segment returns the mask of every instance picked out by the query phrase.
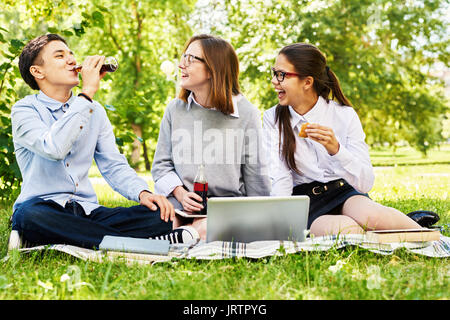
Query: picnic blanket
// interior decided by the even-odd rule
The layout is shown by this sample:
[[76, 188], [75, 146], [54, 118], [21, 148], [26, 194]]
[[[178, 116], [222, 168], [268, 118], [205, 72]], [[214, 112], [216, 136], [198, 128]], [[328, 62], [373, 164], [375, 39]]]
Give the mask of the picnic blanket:
[[168, 255], [155, 255], [108, 251], [92, 250], [69, 245], [62, 245], [58, 244], [17, 249], [21, 252], [31, 252], [41, 250], [54, 250], [65, 253], [81, 259], [100, 262], [121, 259], [126, 262], [135, 263], [133, 262], [148, 264], [172, 261], [176, 259], [191, 259], [208, 260], [234, 258], [245, 258], [258, 259], [271, 256], [278, 256], [298, 253], [306, 251], [325, 251], [333, 248], [339, 249], [351, 246], [356, 246], [378, 254], [389, 255], [400, 248], [404, 248], [410, 253], [439, 258], [445, 258], [450, 257], [450, 237], [441, 235], [440, 241], [388, 243], [381, 244], [368, 241], [365, 235], [354, 234], [350, 235], [338, 235], [308, 238], [304, 242], [282, 241], [259, 241], [243, 243], [218, 241], [207, 243], [202, 240], [184, 244], [171, 244]]

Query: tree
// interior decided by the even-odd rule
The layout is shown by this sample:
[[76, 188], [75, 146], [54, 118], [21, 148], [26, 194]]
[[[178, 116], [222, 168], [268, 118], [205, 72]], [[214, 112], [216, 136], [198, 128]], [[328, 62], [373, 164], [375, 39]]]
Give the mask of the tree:
[[[18, 190], [20, 186], [21, 178], [21, 174], [14, 155], [14, 146], [12, 140], [12, 132], [11, 121], [9, 116], [10, 106], [14, 101], [16, 97], [16, 93], [13, 89], [15, 84], [15, 79], [19, 70], [13, 63], [19, 53], [23, 44], [17, 40], [11, 40], [7, 47], [7, 51], [2, 51], [2, 57], [0, 68], [0, 122], [2, 129], [0, 133], [0, 199], [6, 199], [15, 198], [18, 194]], [[0, 44], [4, 45], [9, 43], [3, 34], [8, 32], [8, 29], [0, 28]]]
[[[175, 89], [172, 83], [167, 81], [166, 76], [160, 71], [160, 66], [163, 61], [178, 59], [184, 44], [191, 35], [191, 31], [185, 22], [193, 6], [194, 1], [189, 0], [177, 1], [157, 1], [145, 2], [134, 0], [111, 1], [107, 0], [96, 0], [92, 4], [91, 12], [99, 18], [96, 27], [89, 31], [79, 47], [84, 55], [92, 54], [115, 55], [119, 61], [119, 70], [110, 76], [107, 82], [97, 96], [108, 105], [110, 118], [120, 139], [118, 141], [127, 152], [131, 165], [138, 169], [142, 153], [146, 170], [150, 170], [151, 160], [158, 136], [160, 120], [167, 102], [174, 97]], [[131, 147], [122, 144], [132, 141], [131, 137], [135, 138]], [[124, 133], [132, 131], [132, 135]], [[141, 154], [141, 145], [143, 150]]]
[[345, 0], [325, 1], [308, 1], [280, 0], [276, 1], [254, 0], [225, 0], [225, 7], [228, 14], [227, 29], [211, 29], [231, 40], [239, 54], [242, 72], [242, 82], [251, 99], [264, 110], [276, 104], [276, 98], [269, 81], [269, 71], [277, 53], [284, 45], [296, 42], [305, 42], [317, 45], [326, 56], [329, 66], [338, 76], [344, 91], [358, 112], [371, 146], [387, 142], [391, 145], [404, 140], [425, 154], [427, 150], [442, 141], [442, 121], [448, 108], [448, 103], [443, 96], [442, 83], [429, 75], [429, 70], [436, 61], [442, 61], [447, 67], [449, 60], [449, 37], [444, 17], [445, 2], [435, 0], [409, 1], [370, 0], [354, 1]]
[[275, 105], [277, 100], [270, 81], [270, 69], [278, 52], [284, 45], [295, 42], [307, 42], [317, 45], [326, 56], [330, 67], [338, 75], [344, 91], [358, 112], [367, 135], [367, 142], [373, 146], [386, 142], [393, 146], [403, 140], [424, 153], [442, 140], [442, 121], [449, 109], [439, 80], [430, 76], [430, 69], [438, 61], [449, 67], [449, 34], [445, 16], [449, 1], [429, 0], [408, 0], [404, 2], [384, 0], [212, 0], [208, 2], [191, 0], [159, 0], [149, 1], [127, 0], [38, 0], [30, 2], [19, 2], [12, 0], [0, 0], [0, 122], [3, 129], [0, 133], [0, 197], [17, 194], [21, 178], [13, 153], [9, 110], [17, 100], [32, 92], [21, 79], [17, 66], [17, 57], [26, 41], [38, 35], [49, 32], [58, 33], [65, 37], [81, 62], [86, 55], [99, 54], [112, 55], [119, 59], [119, 70], [105, 78], [96, 97], [107, 108], [120, 148], [136, 168], [144, 158], [145, 169], [149, 170], [164, 108], [175, 93], [175, 87], [160, 71], [162, 61], [178, 59], [186, 40], [195, 33], [206, 32], [222, 36], [233, 44], [240, 58], [241, 82], [244, 93], [262, 110]]
[[18, 165], [15, 158], [10, 115], [11, 108], [17, 100], [32, 92], [23, 82], [17, 65], [17, 61], [23, 47], [28, 40], [47, 32], [58, 32], [69, 38], [74, 35], [81, 36], [90, 24], [91, 17], [88, 19], [66, 18], [75, 9], [83, 9], [83, 4], [73, 1], [53, 1], [43, 0], [22, 4], [7, 0], [3, 0], [0, 18], [1, 25], [6, 27], [0, 27], [0, 121], [2, 128], [0, 135], [0, 199], [14, 200], [18, 196], [22, 179]]

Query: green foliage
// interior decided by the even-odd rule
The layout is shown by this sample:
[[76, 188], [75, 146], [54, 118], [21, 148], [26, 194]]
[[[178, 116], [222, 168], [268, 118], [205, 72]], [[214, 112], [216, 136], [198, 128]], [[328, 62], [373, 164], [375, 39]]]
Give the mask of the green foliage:
[[227, 28], [212, 29], [230, 39], [239, 53], [244, 87], [254, 101], [264, 110], [278, 103], [270, 87], [270, 68], [278, 51], [285, 45], [296, 42], [304, 42], [316, 45], [326, 55], [329, 66], [339, 77], [343, 90], [359, 114], [370, 146], [386, 143], [393, 145], [401, 141], [405, 141], [424, 153], [444, 139], [442, 135], [442, 122], [448, 109], [448, 102], [443, 95], [443, 83], [431, 75], [430, 69], [438, 60], [448, 66], [450, 54], [448, 48], [449, 36], [444, 17], [448, 3], [439, 0], [421, 1], [358, 0], [314, 1], [280, 0], [276, 1], [252, 0], [237, 1], [227, 0], [224, 5], [228, 13]]
[[95, 98], [105, 105], [116, 135], [119, 148], [136, 168], [142, 167], [142, 161], [149, 170], [159, 130], [160, 121], [166, 105], [175, 95], [174, 85], [160, 70], [161, 62], [178, 60], [186, 40], [195, 33], [206, 32], [222, 36], [231, 41], [240, 58], [241, 82], [244, 94], [262, 110], [269, 108], [278, 102], [270, 81], [270, 69], [280, 48], [294, 42], [307, 42], [317, 45], [327, 56], [328, 64], [340, 79], [344, 92], [352, 102], [360, 117], [370, 145], [377, 146], [387, 143], [394, 147], [405, 142], [425, 154], [445, 139], [443, 123], [449, 113], [448, 102], [443, 95], [443, 83], [431, 74], [433, 63], [440, 62], [447, 67], [449, 63], [449, 32], [444, 16], [449, 3], [441, 0], [393, 1], [385, 0], [330, 0], [326, 1], [286, 0], [233, 0], [202, 2], [191, 0], [148, 1], [126, 0], [39, 0], [31, 2], [0, 0], [2, 9], [0, 15], [0, 121], [2, 128], [0, 135], [1, 198], [14, 198], [20, 182], [20, 174], [14, 158], [9, 113], [14, 102], [32, 92], [23, 82], [17, 68], [17, 57], [24, 43], [38, 35], [49, 32], [58, 33], [65, 37], [80, 63], [87, 55], [98, 54], [115, 56], [119, 62], [119, 70], [105, 78]]
[[9, 31], [0, 27], [0, 44], [7, 49], [1, 52], [4, 59], [0, 60], [0, 125], [2, 129], [0, 133], [0, 199], [8, 200], [17, 196], [20, 185], [21, 175], [15, 158], [14, 149], [12, 138], [11, 123], [9, 115], [10, 111], [10, 107], [14, 102], [16, 98], [16, 93], [13, 89], [19, 72], [18, 67], [12, 63], [20, 53], [23, 44], [20, 40], [14, 39], [8, 42], [3, 34]]
[[[81, 57], [91, 54], [113, 55], [119, 60], [119, 68], [115, 73], [110, 75], [96, 96], [96, 99], [113, 106], [114, 110], [109, 109], [108, 115], [114, 126], [115, 132], [119, 145], [134, 136], [133, 143], [121, 146], [134, 168], [138, 169], [142, 159], [144, 159], [146, 169], [150, 170], [150, 165], [159, 130], [159, 126], [166, 104], [175, 96], [175, 87], [160, 70], [160, 66], [163, 61], [178, 59], [184, 44], [191, 35], [191, 31], [186, 23], [194, 1], [190, 0], [176, 1], [155, 1], [147, 2], [128, 0], [117, 1], [105, 0], [97, 0], [92, 2], [89, 11], [94, 11], [98, 24], [88, 32], [77, 45], [77, 53]], [[145, 145], [142, 158], [140, 153], [141, 145]]]
[[[31, 94], [31, 89], [24, 85], [18, 68], [17, 61], [23, 47], [28, 40], [44, 33], [57, 33], [69, 38], [75, 35], [81, 37], [89, 26], [96, 23], [98, 16], [84, 15], [82, 20], [73, 20], [63, 24], [64, 17], [75, 9], [83, 9], [85, 5], [72, 1], [39, 1], [23, 4], [27, 12], [16, 11], [18, 4], [14, 2], [5, 1], [5, 10], [0, 16], [0, 21], [4, 22], [8, 21], [9, 29], [0, 28], [0, 122], [2, 129], [0, 133], [0, 199], [13, 200], [18, 196], [22, 179], [18, 165], [15, 158], [10, 115], [11, 109], [15, 102], [27, 94]], [[30, 27], [26, 28], [29, 23]]]

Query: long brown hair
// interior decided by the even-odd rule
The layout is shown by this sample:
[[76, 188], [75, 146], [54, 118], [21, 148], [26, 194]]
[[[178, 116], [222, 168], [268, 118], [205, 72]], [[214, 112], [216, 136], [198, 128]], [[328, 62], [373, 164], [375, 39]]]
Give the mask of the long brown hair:
[[[295, 43], [285, 47], [278, 53], [283, 55], [294, 67], [296, 72], [299, 74], [301, 79], [310, 76], [314, 79], [313, 88], [317, 94], [325, 99], [328, 103], [330, 99], [330, 94], [332, 100], [336, 100], [341, 105], [351, 106], [350, 102], [343, 93], [338, 78], [334, 73], [327, 65], [326, 58], [318, 48], [312, 45], [303, 43]], [[294, 155], [296, 147], [295, 136], [290, 123], [291, 116], [289, 109], [285, 106], [278, 104], [276, 108], [276, 121], [278, 125], [280, 137], [280, 152], [290, 169], [301, 174], [296, 165]], [[281, 142], [282, 136], [284, 141]]]
[[[234, 111], [233, 107], [232, 96], [240, 93], [239, 80], [238, 82], [239, 72], [239, 63], [238, 58], [232, 46], [226, 41], [220, 38], [205, 34], [194, 36], [186, 43], [183, 53], [193, 41], [200, 41], [206, 66], [211, 75], [210, 81], [211, 85], [210, 100], [213, 107], [225, 114], [229, 115]], [[191, 92], [192, 91], [181, 88], [179, 98], [186, 102]]]

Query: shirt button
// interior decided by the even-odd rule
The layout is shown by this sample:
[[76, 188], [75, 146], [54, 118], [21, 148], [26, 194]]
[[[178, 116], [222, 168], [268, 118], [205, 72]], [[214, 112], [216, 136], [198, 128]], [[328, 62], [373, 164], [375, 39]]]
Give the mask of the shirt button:
[[93, 109], [89, 109], [91, 110], [88, 112], [92, 113], [93, 111]]
[[69, 167], [69, 163], [67, 163], [66, 166]]
[[83, 129], [83, 126], [80, 126], [80, 129]]
[[75, 186], [78, 187], [78, 183], [77, 182]]

